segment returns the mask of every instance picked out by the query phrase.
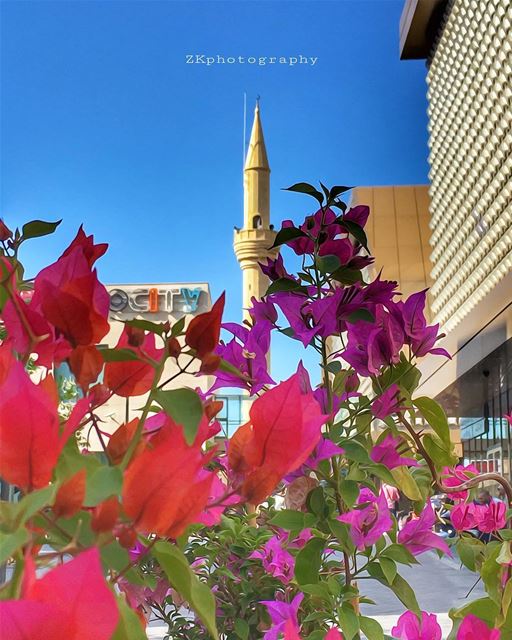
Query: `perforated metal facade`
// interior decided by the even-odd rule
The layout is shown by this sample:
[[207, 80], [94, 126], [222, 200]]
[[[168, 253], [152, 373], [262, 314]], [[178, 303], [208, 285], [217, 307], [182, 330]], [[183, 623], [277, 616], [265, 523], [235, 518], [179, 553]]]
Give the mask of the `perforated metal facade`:
[[448, 333], [489, 293], [512, 268], [512, 0], [453, 0], [448, 6], [438, 40], [432, 54], [427, 75], [429, 110], [430, 171], [432, 270], [433, 279], [431, 307], [435, 318]]

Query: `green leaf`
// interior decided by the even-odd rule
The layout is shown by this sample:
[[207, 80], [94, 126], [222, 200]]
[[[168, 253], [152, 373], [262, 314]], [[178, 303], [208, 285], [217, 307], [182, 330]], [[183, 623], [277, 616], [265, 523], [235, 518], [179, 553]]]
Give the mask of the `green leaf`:
[[329, 193], [329, 198], [333, 199], [346, 192], [354, 188], [350, 186], [344, 186], [338, 185], [332, 187]]
[[155, 394], [155, 400], [174, 421], [183, 426], [184, 434], [187, 444], [192, 445], [196, 437], [201, 419], [203, 415], [203, 409], [201, 401], [197, 393], [191, 389], [183, 388], [184, 389], [162, 390], [158, 390]]
[[139, 359], [137, 355], [133, 350], [126, 348], [118, 348], [114, 349], [106, 348], [102, 348], [99, 350], [105, 362], [117, 362], [138, 360]]
[[363, 616], [360, 616], [359, 619], [360, 627], [362, 631], [368, 640], [384, 640], [384, 634], [383, 630], [381, 626], [375, 619]]
[[367, 569], [369, 574], [385, 586], [390, 588], [401, 602], [410, 610], [419, 613], [420, 609], [413, 590], [407, 582], [398, 573], [394, 578], [393, 582], [389, 584], [380, 565], [375, 562], [369, 564]]
[[359, 619], [352, 606], [345, 601], [339, 609], [338, 607], [338, 614], [342, 630], [346, 640], [351, 640], [359, 633]]
[[273, 245], [268, 249], [270, 250], [288, 242], [295, 239], [303, 237], [307, 237], [306, 233], [300, 229], [295, 227], [284, 227], [277, 233]]
[[337, 374], [342, 371], [341, 370], [342, 365], [339, 360], [333, 360], [328, 363], [325, 367], [325, 368], [328, 372], [336, 375]]
[[84, 502], [84, 506], [89, 507], [95, 506], [111, 496], [120, 494], [122, 489], [122, 473], [119, 467], [103, 466], [99, 468], [87, 478], [86, 487], [86, 494]]
[[359, 494], [359, 487], [357, 482], [351, 480], [341, 479], [339, 485], [339, 490], [342, 498], [346, 506], [349, 507], [353, 506]]
[[314, 522], [314, 517], [310, 514], [287, 509], [279, 510], [270, 521], [270, 524], [272, 524], [283, 529], [291, 531], [300, 531], [311, 526]]
[[270, 295], [274, 293], [284, 291], [288, 291], [300, 293], [306, 293], [306, 290], [304, 286], [301, 286], [300, 282], [289, 278], [280, 278], [271, 283], [267, 290], [266, 295]]
[[340, 446], [345, 450], [345, 456], [351, 460], [362, 463], [371, 463], [367, 449], [360, 443], [353, 439], [345, 439], [340, 442]]
[[0, 532], [0, 564], [2, 564], [8, 559], [13, 556], [14, 553], [29, 541], [30, 536], [27, 530], [23, 527], [12, 533], [6, 533]]
[[331, 274], [331, 277], [342, 284], [349, 285], [355, 284], [357, 282], [362, 282], [363, 280], [362, 274], [360, 270], [350, 268], [346, 267], [341, 267]]
[[407, 467], [403, 466], [399, 466], [391, 470], [392, 475], [398, 488], [412, 501], [422, 501], [423, 496], [411, 473]]
[[[500, 584], [499, 571], [500, 567], [496, 560], [501, 549], [499, 544], [496, 547], [492, 549], [490, 554], [481, 567], [480, 572], [486, 591], [493, 601], [499, 606], [501, 603]], [[488, 545], [487, 550], [490, 549]]]
[[351, 323], [355, 323], [362, 320], [370, 323], [374, 323], [375, 319], [372, 313], [366, 309], [362, 308], [348, 314], [347, 321]]
[[311, 491], [309, 493], [306, 500], [306, 504], [310, 512], [314, 514], [321, 519], [325, 518], [328, 514], [328, 507], [326, 503], [324, 494], [322, 486], [318, 486]]
[[119, 620], [111, 640], [147, 640], [146, 634], [141, 625], [139, 618], [133, 609], [128, 605], [123, 597], [119, 597], [116, 599], [120, 616]]
[[241, 640], [248, 640], [249, 636], [250, 630], [249, 624], [244, 620], [239, 618], [240, 619], [235, 620], [234, 627], [235, 632]]
[[433, 434], [427, 433], [422, 438], [422, 442], [427, 452], [435, 464], [437, 469], [446, 466], [452, 466], [456, 465], [458, 461], [458, 457], [451, 451], [451, 445], [447, 451], [447, 444], [443, 442], [440, 438]]
[[179, 320], [174, 323], [171, 329], [171, 335], [172, 337], [176, 337], [180, 335], [183, 331], [185, 324], [186, 317], [182, 316]]
[[354, 547], [351, 537], [350, 537], [348, 525], [337, 520], [329, 520], [328, 523], [329, 528], [332, 534], [335, 536], [343, 550], [349, 554], [353, 553]]
[[395, 562], [391, 559], [387, 557], [383, 556], [378, 560], [382, 569], [383, 573], [387, 580], [389, 584], [392, 584], [397, 574], [397, 568]]
[[102, 561], [107, 567], [116, 571], [122, 571], [131, 561], [128, 551], [120, 545], [117, 541], [113, 541], [113, 542], [100, 548], [101, 557]]
[[409, 565], [418, 563], [414, 556], [403, 546], [398, 544], [391, 544], [382, 552], [382, 556], [390, 558], [399, 563]]
[[301, 182], [293, 185], [289, 187], [284, 189], [285, 190], [294, 192], [303, 193], [314, 197], [321, 206], [325, 197], [311, 185], [309, 183]]
[[421, 415], [425, 419], [435, 432], [446, 445], [450, 446], [450, 431], [446, 415], [442, 407], [435, 401], [427, 397], [421, 397], [413, 400], [413, 404], [417, 407]]
[[215, 599], [208, 586], [200, 581], [190, 567], [185, 556], [176, 546], [164, 541], [159, 541], [154, 546], [152, 552], [160, 564], [173, 588], [182, 596], [193, 609], [206, 627], [213, 638], [218, 639], [218, 635], [215, 618], [216, 612]]
[[316, 260], [316, 264], [319, 271], [323, 274], [328, 274], [333, 272], [340, 268], [340, 261], [338, 257], [334, 255], [327, 255], [323, 256], [318, 256]]
[[448, 614], [453, 621], [465, 618], [468, 614], [472, 614], [486, 622], [490, 627], [494, 627], [494, 621], [499, 612], [499, 606], [488, 597], [484, 597], [473, 601], [463, 607], [456, 609], [451, 609]]
[[155, 323], [144, 319], [138, 318], [133, 319], [125, 321], [125, 325], [141, 329], [145, 331], [159, 335], [163, 335], [165, 333], [165, 329], [161, 323]]
[[307, 542], [305, 546], [297, 553], [295, 564], [295, 577], [299, 585], [308, 585], [318, 583], [322, 557], [325, 546], [325, 540], [318, 538], [313, 538]]
[[54, 232], [61, 222], [63, 220], [59, 220], [55, 222], [47, 222], [39, 220], [34, 220], [23, 225], [22, 230], [22, 235], [21, 240], [24, 241], [33, 238], [45, 236], [50, 234]]
[[366, 233], [362, 227], [356, 223], [352, 221], [347, 220], [343, 220], [342, 225], [363, 247], [369, 253]]
[[477, 560], [482, 554], [484, 550], [484, 544], [480, 541], [472, 537], [464, 536], [459, 539], [456, 545], [457, 552], [462, 563], [465, 566], [471, 571], [476, 571], [476, 566]]
[[17, 529], [24, 524], [39, 511], [52, 503], [56, 488], [53, 484], [38, 490], [29, 493], [16, 503], [0, 502], [0, 511], [2, 527], [5, 532], [16, 533]]

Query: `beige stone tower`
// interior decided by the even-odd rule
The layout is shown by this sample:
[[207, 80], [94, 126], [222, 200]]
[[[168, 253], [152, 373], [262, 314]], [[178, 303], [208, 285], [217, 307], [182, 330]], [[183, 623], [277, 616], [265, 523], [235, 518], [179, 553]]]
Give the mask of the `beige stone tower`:
[[234, 251], [241, 268], [243, 276], [243, 315], [244, 319], [248, 318], [248, 310], [252, 297], [261, 298], [264, 294], [268, 286], [268, 278], [261, 272], [258, 263], [277, 256], [278, 249], [269, 250], [274, 241], [276, 234], [270, 224], [270, 169], [265, 145], [258, 103], [255, 109], [254, 120], [244, 170], [244, 224], [242, 230], [235, 229], [234, 238]]

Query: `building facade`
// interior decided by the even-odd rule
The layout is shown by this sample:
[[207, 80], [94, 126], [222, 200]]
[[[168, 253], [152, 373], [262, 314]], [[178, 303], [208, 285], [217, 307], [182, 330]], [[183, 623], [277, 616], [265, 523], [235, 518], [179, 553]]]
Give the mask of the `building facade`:
[[418, 392], [436, 397], [449, 415], [459, 421], [464, 455], [467, 462], [473, 462], [482, 469], [495, 469], [510, 477], [512, 452], [510, 426], [503, 416], [511, 411], [512, 398], [512, 4], [509, 0], [406, 0], [400, 26], [401, 59], [425, 58], [429, 124], [431, 274], [433, 282], [430, 295], [432, 318], [446, 335], [442, 344], [453, 356], [451, 362], [427, 357], [422, 364], [424, 380]]

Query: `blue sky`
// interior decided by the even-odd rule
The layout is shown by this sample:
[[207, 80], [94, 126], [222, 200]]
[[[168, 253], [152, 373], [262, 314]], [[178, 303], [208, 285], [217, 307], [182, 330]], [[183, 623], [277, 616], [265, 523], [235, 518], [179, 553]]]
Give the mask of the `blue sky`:
[[[91, 1], [81, 2], [2, 2], [2, 146], [0, 215], [12, 226], [34, 218], [64, 220], [55, 237], [34, 241], [24, 257], [30, 273], [57, 257], [81, 224], [100, 241], [109, 241], [111, 250], [98, 266], [104, 282], [209, 281], [215, 297], [227, 289], [226, 319], [238, 320], [241, 312], [241, 275], [232, 250], [233, 226], [242, 224], [243, 93], [247, 93], [250, 117], [256, 96], [261, 95], [261, 113], [272, 172], [272, 220], [277, 226], [282, 218], [301, 220], [310, 207], [309, 199], [279, 190], [295, 182], [321, 180], [326, 184], [415, 184], [427, 182], [426, 86], [424, 61], [399, 61], [398, 28], [403, 0], [275, 1]], [[186, 55], [318, 57], [316, 65], [186, 64]], [[286, 376], [300, 351], [279, 340], [274, 349], [275, 378]]]

